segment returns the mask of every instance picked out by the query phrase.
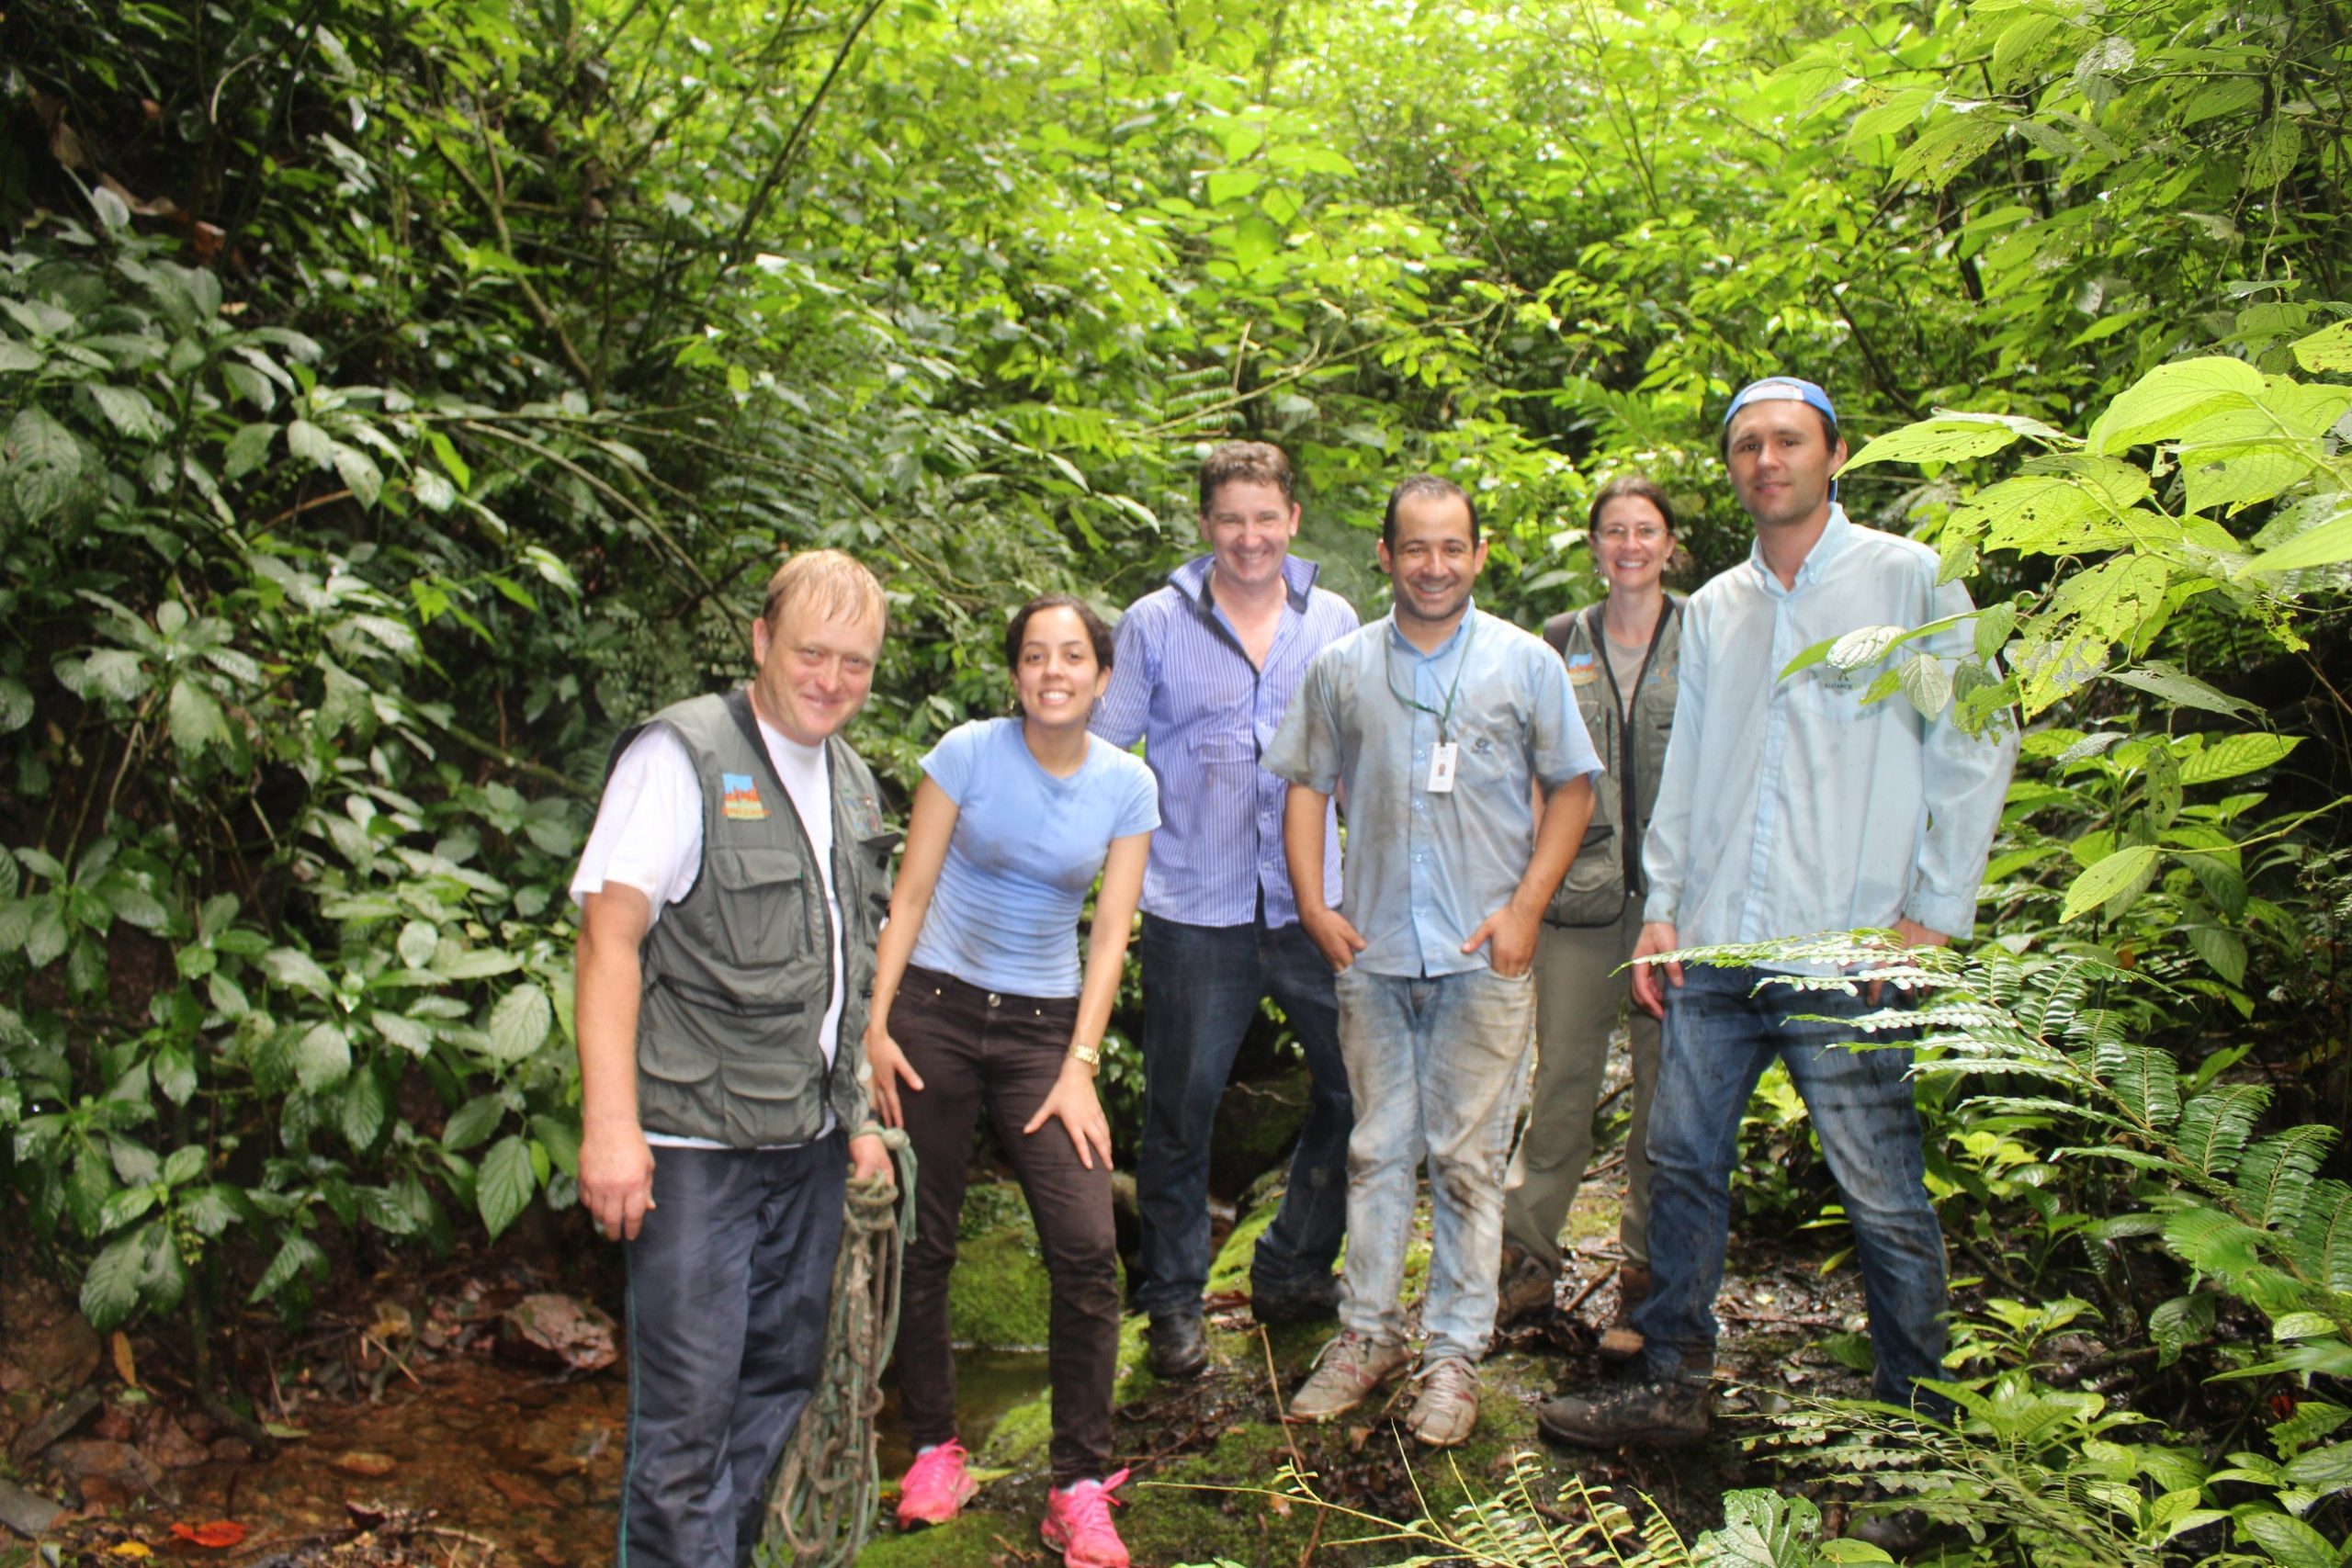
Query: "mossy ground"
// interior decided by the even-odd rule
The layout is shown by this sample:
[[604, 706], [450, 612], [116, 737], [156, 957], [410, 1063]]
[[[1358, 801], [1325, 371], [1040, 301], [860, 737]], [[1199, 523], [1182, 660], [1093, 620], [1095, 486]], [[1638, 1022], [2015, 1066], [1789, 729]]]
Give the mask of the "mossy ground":
[[[1533, 1497], [1549, 1508], [1574, 1482], [1641, 1511], [1662, 1508], [1688, 1538], [1719, 1522], [1724, 1490], [1788, 1483], [1770, 1461], [1744, 1451], [1736, 1418], [1699, 1450], [1579, 1453], [1550, 1447], [1536, 1431], [1535, 1406], [1563, 1387], [1581, 1387], [1611, 1376], [1593, 1349], [1616, 1304], [1612, 1271], [1623, 1171], [1605, 1158], [1573, 1206], [1562, 1236], [1570, 1261], [1558, 1302], [1583, 1301], [1573, 1321], [1558, 1314], [1500, 1337], [1482, 1366], [1481, 1417], [1469, 1442], [1446, 1452], [1421, 1450], [1402, 1427], [1414, 1389], [1404, 1381], [1331, 1427], [1285, 1427], [1278, 1414], [1337, 1326], [1327, 1323], [1260, 1329], [1246, 1306], [1251, 1253], [1281, 1199], [1279, 1167], [1254, 1184], [1213, 1265], [1208, 1288], [1212, 1370], [1197, 1382], [1167, 1385], [1145, 1371], [1142, 1318], [1123, 1323], [1114, 1436], [1118, 1462], [1133, 1471], [1116, 1522], [1140, 1568], [1210, 1562], [1346, 1567], [1400, 1562], [1418, 1549], [1396, 1540], [1365, 1542], [1402, 1520], [1447, 1520], [1455, 1507], [1508, 1489], [1516, 1456], [1533, 1454]], [[1844, 1237], [1829, 1234], [1816, 1255], [1792, 1253], [1786, 1235], [1736, 1239], [1721, 1298], [1723, 1371], [1759, 1388], [1856, 1397], [1867, 1383], [1822, 1344], [1861, 1326], [1859, 1281], [1850, 1260], [1825, 1277], [1819, 1263]], [[984, 1485], [964, 1515], [948, 1526], [901, 1535], [886, 1523], [859, 1562], [931, 1568], [1049, 1568], [1057, 1562], [1035, 1533], [1048, 1485], [1049, 1401], [1044, 1393], [1006, 1411], [975, 1453]], [[985, 1257], [1002, 1277], [963, 1287], [973, 1315], [958, 1322], [961, 1341], [1042, 1344], [1046, 1285], [1024, 1208], [1010, 1186], [977, 1197], [966, 1209], [959, 1280]], [[1429, 1266], [1429, 1220], [1424, 1201], [1408, 1253], [1405, 1295], [1415, 1330]], [[1325, 1509], [1283, 1491], [1287, 1468], [1309, 1473]], [[1719, 1403], [1735, 1417], [1758, 1396], [1734, 1392]]]
[[[1600, 1280], [1574, 1323], [1561, 1317], [1503, 1337], [1483, 1364], [1481, 1417], [1470, 1442], [1447, 1452], [1422, 1451], [1402, 1429], [1413, 1390], [1404, 1382], [1332, 1427], [1284, 1427], [1277, 1414], [1336, 1326], [1327, 1323], [1260, 1330], [1243, 1305], [1210, 1314], [1212, 1371], [1193, 1383], [1164, 1384], [1143, 1369], [1143, 1320], [1124, 1323], [1116, 1397], [1118, 1461], [1134, 1471], [1116, 1522], [1141, 1568], [1225, 1560], [1243, 1564], [1370, 1564], [1399, 1562], [1415, 1549], [1396, 1540], [1354, 1545], [1384, 1529], [1375, 1520], [1446, 1519], [1456, 1506], [1508, 1487], [1515, 1455], [1536, 1455], [1535, 1498], [1548, 1507], [1574, 1479], [1636, 1507], [1661, 1506], [1689, 1535], [1717, 1522], [1720, 1493], [1733, 1486], [1774, 1484], [1779, 1473], [1740, 1449], [1736, 1427], [1701, 1450], [1574, 1454], [1544, 1444], [1534, 1427], [1534, 1407], [1564, 1385], [1581, 1385], [1609, 1375], [1591, 1348], [1615, 1302], [1608, 1274], [1620, 1191], [1606, 1179], [1589, 1184], [1566, 1228], [1571, 1265], [1561, 1300]], [[985, 1484], [964, 1516], [946, 1526], [902, 1535], [887, 1526], [860, 1557], [861, 1564], [989, 1568], [1055, 1562], [1035, 1534], [1048, 1483], [1049, 1400], [1044, 1393], [1005, 1413], [975, 1456]], [[1824, 1280], [1807, 1258], [1787, 1258], [1775, 1247], [1769, 1269], [1736, 1249], [1724, 1299], [1726, 1364], [1741, 1377], [1820, 1393], [1859, 1393], [1860, 1382], [1815, 1345], [1860, 1311], [1851, 1269]], [[1247, 1290], [1250, 1253], [1279, 1195], [1271, 1192], [1236, 1225], [1214, 1266], [1211, 1292]], [[1406, 1297], [1416, 1306], [1427, 1275], [1427, 1207], [1418, 1218]], [[1354, 1517], [1282, 1494], [1281, 1476], [1293, 1466], [1313, 1474], [1318, 1495]]]

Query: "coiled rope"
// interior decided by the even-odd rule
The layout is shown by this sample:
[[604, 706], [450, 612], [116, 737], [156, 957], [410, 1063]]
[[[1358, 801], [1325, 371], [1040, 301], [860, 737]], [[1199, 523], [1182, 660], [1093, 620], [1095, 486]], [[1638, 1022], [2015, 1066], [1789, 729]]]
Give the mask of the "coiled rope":
[[882, 1404], [880, 1379], [896, 1338], [904, 1244], [914, 1233], [915, 1156], [902, 1130], [888, 1129], [882, 1134], [897, 1165], [899, 1182], [853, 1180], [847, 1189], [843, 1235], [833, 1275], [822, 1381], [796, 1428], [771, 1489], [766, 1525], [755, 1557], [763, 1568], [848, 1568], [870, 1535], [880, 1485], [873, 1424]]

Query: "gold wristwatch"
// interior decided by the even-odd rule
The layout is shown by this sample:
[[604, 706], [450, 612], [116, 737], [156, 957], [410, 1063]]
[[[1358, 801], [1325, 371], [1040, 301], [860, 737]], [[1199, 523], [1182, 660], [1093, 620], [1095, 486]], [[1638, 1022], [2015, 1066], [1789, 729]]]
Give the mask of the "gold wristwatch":
[[1098, 1068], [1101, 1057], [1101, 1047], [1099, 1043], [1092, 1044], [1074, 1043], [1069, 1048], [1068, 1056], [1080, 1062], [1091, 1069]]

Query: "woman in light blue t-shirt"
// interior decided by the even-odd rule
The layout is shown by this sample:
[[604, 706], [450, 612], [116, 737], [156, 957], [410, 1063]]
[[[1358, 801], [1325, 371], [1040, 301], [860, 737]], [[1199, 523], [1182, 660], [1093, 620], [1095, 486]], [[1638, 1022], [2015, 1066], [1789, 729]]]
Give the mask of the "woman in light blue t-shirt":
[[[946, 1296], [977, 1117], [985, 1105], [1032, 1209], [1051, 1284], [1052, 1488], [1041, 1532], [1071, 1568], [1124, 1568], [1129, 1559], [1110, 1519], [1112, 1420], [1120, 1302], [1110, 1179], [1110, 1137], [1093, 1083], [1158, 814], [1155, 779], [1142, 761], [1089, 735], [1086, 724], [1109, 679], [1114, 642], [1102, 621], [1075, 598], [1050, 594], [1022, 607], [1006, 634], [1022, 716], [970, 722], [948, 733], [926, 757], [879, 953], [866, 1046], [880, 1117], [907, 1130], [918, 1158], [916, 1240], [907, 1247], [897, 1350], [903, 1418], [918, 1456], [902, 1482], [899, 1515], [904, 1525], [949, 1519], [975, 1490], [957, 1436]], [[1076, 939], [1084, 899], [1100, 873], [1095, 918], [1082, 966]]]

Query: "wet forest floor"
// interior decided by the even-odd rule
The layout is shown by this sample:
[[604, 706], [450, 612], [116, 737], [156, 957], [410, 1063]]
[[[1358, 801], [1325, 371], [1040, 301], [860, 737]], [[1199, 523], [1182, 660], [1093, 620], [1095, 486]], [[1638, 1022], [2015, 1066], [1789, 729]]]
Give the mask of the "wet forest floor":
[[[97, 1337], [54, 1291], [22, 1275], [10, 1280], [0, 1380], [11, 1459], [0, 1482], [0, 1523], [40, 1526], [46, 1561], [113, 1564], [142, 1557], [279, 1567], [415, 1563], [585, 1565], [611, 1560], [628, 1387], [598, 1297], [617, 1293], [608, 1258], [574, 1263], [557, 1278], [514, 1259], [458, 1258], [427, 1280], [377, 1280], [268, 1350], [260, 1412], [278, 1434], [269, 1457], [194, 1405], [168, 1342]], [[1118, 1520], [1140, 1564], [1395, 1562], [1402, 1546], [1346, 1546], [1374, 1528], [1278, 1494], [1283, 1468], [1311, 1472], [1325, 1500], [1389, 1520], [1434, 1517], [1507, 1485], [1516, 1454], [1536, 1455], [1535, 1499], [1548, 1506], [1573, 1480], [1643, 1511], [1654, 1504], [1689, 1535], [1717, 1522], [1724, 1490], [1792, 1483], [1738, 1442], [1738, 1413], [1786, 1395], [1859, 1395], [1864, 1380], [1835, 1354], [1838, 1337], [1860, 1328], [1859, 1283], [1849, 1263], [1828, 1273], [1782, 1235], [1736, 1248], [1721, 1303], [1729, 1421], [1696, 1453], [1574, 1454], [1548, 1448], [1534, 1431], [1533, 1406], [1558, 1388], [1608, 1377], [1593, 1345], [1615, 1302], [1611, 1247], [1617, 1193], [1606, 1176], [1589, 1185], [1571, 1221], [1571, 1268], [1558, 1299], [1582, 1305], [1504, 1334], [1482, 1369], [1486, 1398], [1474, 1438], [1452, 1453], [1421, 1452], [1401, 1430], [1409, 1390], [1328, 1427], [1284, 1427], [1276, 1412], [1332, 1329], [1326, 1324], [1259, 1330], [1238, 1292], [1212, 1296], [1212, 1372], [1188, 1384], [1162, 1384], [1141, 1370], [1140, 1320], [1124, 1336], [1116, 1440], [1133, 1474]], [[1046, 1489], [1043, 1356], [1000, 1352], [966, 1357], [963, 1403], [985, 1485], [965, 1517], [944, 1528], [901, 1535], [883, 1514], [862, 1563], [1051, 1564], [1035, 1529]], [[1262, 1209], [1227, 1238], [1217, 1283], [1242, 1276]], [[881, 1427], [886, 1482], [904, 1458], [888, 1409]], [[0, 1529], [0, 1564], [33, 1560], [18, 1536]], [[87, 1407], [62, 1436], [47, 1432], [79, 1404]], [[43, 1500], [63, 1510], [40, 1522]]]
[[[424, 1272], [400, 1259], [371, 1277], [344, 1269], [298, 1329], [256, 1308], [213, 1335], [225, 1382], [248, 1393], [267, 1436], [194, 1397], [187, 1334], [170, 1329], [100, 1337], [15, 1247], [0, 1269], [0, 1567], [160, 1560], [268, 1568], [582, 1568], [612, 1561], [626, 1427], [627, 1379], [617, 1324], [624, 1276], [616, 1249], [594, 1244], [577, 1216], [532, 1212], [495, 1251], [457, 1254]], [[1813, 1492], [1834, 1532], [1843, 1520], [1840, 1499], [1742, 1441], [1757, 1412], [1791, 1399], [1859, 1397], [1868, 1391], [1860, 1279], [1836, 1232], [1738, 1222], [1719, 1307], [1722, 1394], [1716, 1435], [1698, 1450], [1581, 1453], [1549, 1447], [1535, 1430], [1534, 1407], [1554, 1393], [1614, 1376], [1595, 1346], [1616, 1304], [1613, 1273], [1623, 1168], [1611, 1156], [1591, 1173], [1566, 1227], [1570, 1261], [1551, 1314], [1502, 1333], [1484, 1365], [1481, 1416], [1468, 1443], [1442, 1454], [1421, 1450], [1402, 1430], [1409, 1384], [1326, 1427], [1284, 1426], [1279, 1413], [1336, 1325], [1259, 1328], [1245, 1296], [1250, 1248], [1280, 1195], [1259, 1179], [1222, 1242], [1210, 1283], [1211, 1371], [1194, 1382], [1166, 1385], [1144, 1371], [1140, 1317], [1123, 1332], [1114, 1441], [1132, 1474], [1117, 1520], [1139, 1563], [1370, 1564], [1410, 1555], [1398, 1541], [1351, 1546], [1387, 1521], [1436, 1520], [1511, 1487], [1517, 1465], [1534, 1509], [1558, 1522], [1578, 1484], [1645, 1516], [1660, 1509], [1687, 1539], [1720, 1522], [1723, 1493], [1746, 1486]], [[885, 1495], [861, 1562], [875, 1568], [1053, 1568], [1035, 1530], [1046, 1491], [1047, 1398], [1042, 1352], [980, 1349], [959, 1355], [959, 1405], [983, 1487], [961, 1517], [945, 1527], [901, 1534], [889, 1517], [894, 1482], [908, 1458], [891, 1400], [876, 1426]], [[1017, 1197], [977, 1183], [967, 1205], [956, 1303], [958, 1332], [1001, 1346], [1043, 1338], [1043, 1277]], [[1406, 1289], [1417, 1300], [1426, 1268], [1426, 1202]], [[1285, 1472], [1310, 1475], [1321, 1509], [1285, 1491]]]

